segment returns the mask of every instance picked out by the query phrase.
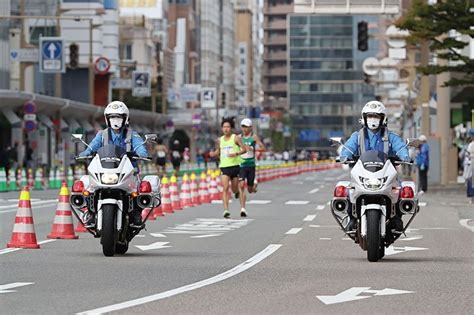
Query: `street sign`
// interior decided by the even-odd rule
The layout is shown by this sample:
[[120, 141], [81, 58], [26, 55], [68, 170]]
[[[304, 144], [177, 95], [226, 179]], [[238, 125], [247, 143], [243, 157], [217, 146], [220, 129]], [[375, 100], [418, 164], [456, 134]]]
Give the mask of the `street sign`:
[[27, 48], [25, 49], [14, 49], [10, 50], [10, 60], [13, 62], [38, 62], [39, 57], [38, 50], [37, 48]]
[[24, 113], [29, 114], [31, 114], [36, 113], [37, 109], [37, 108], [36, 104], [32, 101], [27, 101], [23, 106]]
[[369, 57], [364, 60], [362, 65], [363, 71], [366, 74], [371, 76], [376, 75], [379, 71], [380, 63], [378, 59], [374, 57]]
[[132, 96], [137, 97], [147, 97], [151, 96], [151, 86], [150, 73], [148, 72], [133, 71], [132, 76]]
[[260, 114], [260, 116], [258, 122], [258, 127], [261, 129], [269, 129], [270, 127], [270, 114]]
[[216, 88], [210, 87], [203, 87], [201, 90], [201, 107], [204, 108], [215, 108], [216, 106]]
[[95, 68], [96, 73], [100, 75], [104, 75], [107, 74], [110, 68], [110, 64], [111, 66], [109, 59], [105, 57], [99, 57], [95, 62], [94, 66]]
[[131, 89], [132, 87], [132, 81], [133, 80], [129, 79], [114, 78], [109, 81], [112, 89]]
[[45, 73], [65, 73], [64, 52], [64, 43], [62, 38], [56, 37], [41, 37], [39, 46], [40, 56], [39, 60], [40, 64], [40, 72]]

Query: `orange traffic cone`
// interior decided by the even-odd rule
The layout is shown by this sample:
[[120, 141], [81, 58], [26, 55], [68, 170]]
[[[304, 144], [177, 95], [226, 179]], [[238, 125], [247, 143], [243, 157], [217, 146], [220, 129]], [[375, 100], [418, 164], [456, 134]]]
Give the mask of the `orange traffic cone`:
[[59, 196], [59, 200], [53, 225], [51, 233], [47, 235], [47, 238], [54, 239], [76, 239], [79, 237], [74, 234], [74, 227], [72, 219], [72, 214], [69, 203], [69, 193], [67, 183], [63, 181]]
[[193, 206], [201, 204], [200, 203], [199, 197], [198, 186], [196, 180], [196, 174], [193, 172], [192, 171], [191, 178], [190, 188], [191, 194], [191, 203]]
[[9, 248], [29, 248], [36, 249], [40, 248], [36, 238], [30, 200], [30, 195], [28, 187], [23, 187], [20, 197], [18, 205], [18, 209], [13, 230], [11, 239], [7, 246]]
[[164, 214], [161, 206], [159, 207], [157, 207], [153, 208], [153, 213], [150, 215], [154, 218], [152, 219], [156, 219], [158, 217], [164, 216]]
[[154, 214], [149, 212], [153, 212], [153, 209], [151, 208], [146, 208], [142, 210], [142, 220], [146, 220], [145, 219], [148, 215], [148, 220], [156, 220], [156, 218], [152, 215]]
[[75, 232], [79, 233], [83, 233], [87, 232], [87, 230], [84, 226], [79, 220], [78, 223], [76, 227]]
[[170, 184], [171, 182], [170, 189], [170, 196], [172, 209], [175, 211], [178, 210], [182, 210], [181, 202], [180, 201], [177, 183], [177, 178], [174, 176], [173, 175], [170, 179]]
[[181, 206], [184, 208], [190, 207], [192, 206], [191, 202], [190, 187], [188, 182], [189, 178], [186, 172], [183, 177], [183, 181], [181, 187], [181, 192], [180, 196], [181, 202]]
[[170, 196], [169, 187], [169, 181], [167, 177], [166, 176], [162, 179], [161, 183], [162, 185], [161, 189], [162, 197], [161, 201], [162, 201], [161, 207], [163, 212], [166, 213], [174, 213], [173, 209], [172, 209]]
[[210, 199], [213, 201], [214, 200], [219, 200], [219, 192], [217, 188], [217, 186], [215, 174], [212, 174], [211, 179], [210, 185], [209, 188]]
[[201, 204], [210, 203], [211, 201], [209, 197], [207, 185], [206, 173], [202, 172], [200, 177], [199, 188], [199, 200]]

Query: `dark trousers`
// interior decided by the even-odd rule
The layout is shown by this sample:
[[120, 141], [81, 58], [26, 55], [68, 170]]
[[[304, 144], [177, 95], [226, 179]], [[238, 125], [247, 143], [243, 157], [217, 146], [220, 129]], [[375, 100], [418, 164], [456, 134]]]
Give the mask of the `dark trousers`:
[[428, 173], [428, 168], [427, 168], [424, 170], [419, 169], [419, 190], [421, 190], [425, 192], [427, 192], [428, 188], [428, 181], [427, 177]]

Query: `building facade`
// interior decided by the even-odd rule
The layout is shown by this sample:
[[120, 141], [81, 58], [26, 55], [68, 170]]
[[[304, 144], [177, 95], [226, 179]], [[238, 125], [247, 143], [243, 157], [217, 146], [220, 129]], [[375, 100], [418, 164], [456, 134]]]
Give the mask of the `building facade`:
[[364, 59], [369, 56], [375, 56], [378, 50], [378, 44], [374, 41], [369, 41], [369, 50], [365, 52], [357, 51], [357, 23], [362, 20], [369, 22], [376, 18], [367, 16], [335, 15], [291, 14], [289, 18], [289, 30], [288, 73], [289, 77], [288, 94], [296, 147], [301, 148], [320, 150], [331, 150], [329, 138], [335, 136], [343, 136], [348, 137], [354, 131], [360, 128], [359, 121], [361, 108], [366, 101], [374, 98], [373, 88], [365, 83], [361, 65]]

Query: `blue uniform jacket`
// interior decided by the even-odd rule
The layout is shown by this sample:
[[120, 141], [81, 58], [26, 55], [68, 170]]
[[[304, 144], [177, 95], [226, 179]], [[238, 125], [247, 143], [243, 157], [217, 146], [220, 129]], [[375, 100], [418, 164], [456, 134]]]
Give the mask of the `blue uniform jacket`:
[[[395, 156], [397, 153], [398, 158], [404, 161], [409, 161], [409, 153], [404, 141], [400, 136], [395, 133], [389, 131], [388, 139], [389, 141], [389, 156]], [[381, 134], [381, 129], [374, 133], [368, 128], [368, 139], [366, 139], [366, 150], [377, 150], [383, 152], [383, 138]], [[358, 143], [358, 131], [355, 131], [344, 145], [357, 155], [358, 155], [359, 146]], [[353, 155], [350, 151], [343, 147], [341, 154], [341, 158], [346, 159], [351, 159]]]
[[[143, 141], [139, 134], [135, 131], [132, 131], [131, 142], [132, 148], [137, 155], [141, 157], [147, 157], [147, 151], [145, 146], [140, 146]], [[79, 154], [79, 156], [86, 156], [90, 155], [95, 152], [102, 147], [102, 131], [99, 131], [93, 140], [89, 144], [90, 148], [88, 148]], [[109, 141], [110, 144], [114, 144], [126, 148], [125, 140], [125, 136], [126, 137], [124, 133], [119, 133], [111, 132], [112, 137]]]
[[427, 143], [423, 143], [420, 147], [420, 151], [416, 157], [416, 163], [418, 167], [423, 167], [421, 168], [425, 169], [429, 167], [429, 146]]

